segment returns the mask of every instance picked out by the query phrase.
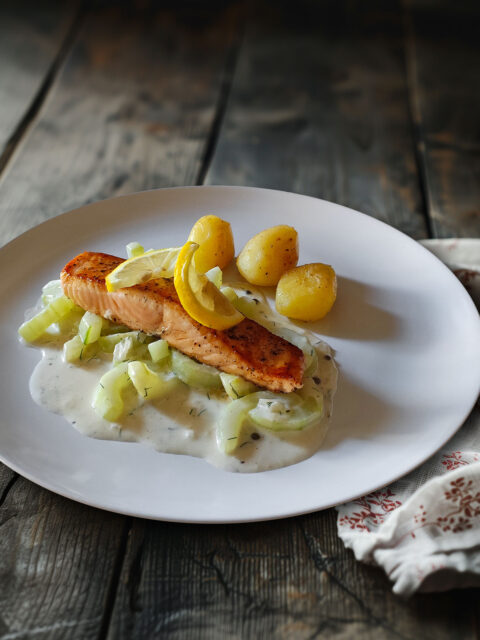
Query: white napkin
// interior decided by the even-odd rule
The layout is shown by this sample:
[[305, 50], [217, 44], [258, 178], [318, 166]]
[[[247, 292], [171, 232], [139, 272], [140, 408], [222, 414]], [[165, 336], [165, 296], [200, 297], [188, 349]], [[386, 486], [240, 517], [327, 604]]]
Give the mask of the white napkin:
[[[394, 584], [392, 591], [406, 597], [417, 591], [442, 591], [457, 587], [480, 586], [480, 408], [478, 404], [461, 430], [446, 444], [442, 450], [416, 470], [390, 486], [338, 507], [338, 534], [348, 548], [352, 549], [357, 559], [382, 566]], [[450, 239], [423, 241], [424, 245], [446, 263], [464, 283], [478, 306], [480, 302], [480, 240]]]

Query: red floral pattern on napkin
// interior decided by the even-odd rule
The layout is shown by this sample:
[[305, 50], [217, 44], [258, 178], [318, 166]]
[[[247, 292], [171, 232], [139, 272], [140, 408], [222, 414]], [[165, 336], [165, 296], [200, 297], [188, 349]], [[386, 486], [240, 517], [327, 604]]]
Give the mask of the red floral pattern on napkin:
[[443, 452], [430, 462], [430, 478], [425, 483], [418, 480], [419, 471], [414, 472], [404, 480], [338, 507], [338, 532], [347, 547], [352, 548], [357, 558], [369, 562], [380, 564], [395, 583], [394, 591], [407, 596], [420, 588], [426, 577], [436, 574], [441, 570], [455, 572], [457, 576], [453, 582], [440, 579], [437, 587], [440, 591], [447, 585], [462, 586], [460, 576], [466, 572], [470, 575], [468, 584], [472, 583], [471, 574], [477, 573], [480, 585], [480, 496], [480, 455], [476, 452], [456, 449]]

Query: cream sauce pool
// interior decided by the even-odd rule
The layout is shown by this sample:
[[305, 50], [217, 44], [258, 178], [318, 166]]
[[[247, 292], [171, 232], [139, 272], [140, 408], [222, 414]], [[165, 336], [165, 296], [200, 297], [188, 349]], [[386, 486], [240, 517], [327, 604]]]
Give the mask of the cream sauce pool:
[[[274, 432], [257, 426], [247, 420], [242, 431], [240, 443], [232, 455], [226, 455], [218, 449], [216, 438], [216, 426], [223, 410], [230, 401], [224, 392], [210, 392], [194, 389], [182, 383], [170, 394], [154, 402], [141, 401], [135, 391], [126, 401], [127, 410], [121, 422], [113, 424], [99, 417], [91, 406], [91, 399], [100, 377], [111, 368], [111, 357], [106, 354], [79, 365], [64, 362], [62, 355], [62, 342], [53, 339], [51, 343], [42, 346], [43, 357], [33, 372], [30, 382], [30, 391], [35, 402], [52, 412], [62, 415], [80, 432], [89, 437], [129, 442], [139, 442], [165, 453], [188, 455], [203, 458], [215, 466], [229, 471], [248, 472], [264, 471], [293, 464], [309, 457], [318, 450], [325, 436], [332, 410], [332, 402], [336, 387], [337, 373], [331, 350], [325, 342], [318, 342], [314, 346], [318, 356], [318, 369], [304, 382], [316, 392], [323, 395], [324, 407], [323, 416], [320, 421], [300, 431]], [[302, 332], [312, 343], [318, 340], [315, 336]], [[297, 333], [302, 331], [293, 326]]]

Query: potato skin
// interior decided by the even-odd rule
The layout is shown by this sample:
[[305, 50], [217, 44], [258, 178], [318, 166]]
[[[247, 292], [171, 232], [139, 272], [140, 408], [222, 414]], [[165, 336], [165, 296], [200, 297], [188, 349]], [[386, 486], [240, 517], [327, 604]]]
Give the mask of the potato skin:
[[248, 282], [255, 285], [268, 286], [276, 285], [283, 273], [295, 266], [298, 260], [298, 234], [293, 227], [286, 225], [278, 225], [265, 230], [257, 234], [250, 239], [242, 250], [237, 259], [237, 266], [240, 273]]
[[335, 272], [330, 265], [319, 263], [313, 263], [297, 267], [285, 273], [281, 278], [277, 287], [275, 304], [278, 312], [293, 319], [308, 321], [314, 321], [323, 318], [330, 310], [335, 302], [337, 290], [337, 281]]
[[234, 246], [233, 234], [229, 223], [214, 215], [205, 215], [198, 220], [193, 227], [187, 240], [198, 243], [200, 245], [195, 255], [194, 261], [196, 270], [200, 273], [204, 273], [217, 265], [222, 269], [228, 265], [235, 255]]

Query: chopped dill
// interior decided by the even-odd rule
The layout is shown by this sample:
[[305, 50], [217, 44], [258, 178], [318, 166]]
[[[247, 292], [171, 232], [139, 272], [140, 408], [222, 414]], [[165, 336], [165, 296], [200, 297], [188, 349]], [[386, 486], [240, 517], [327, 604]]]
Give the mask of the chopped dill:
[[202, 415], [206, 410], [205, 408], [201, 410], [197, 415], [198, 416]]

